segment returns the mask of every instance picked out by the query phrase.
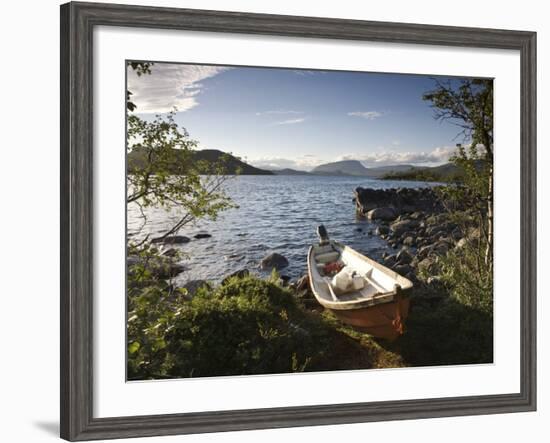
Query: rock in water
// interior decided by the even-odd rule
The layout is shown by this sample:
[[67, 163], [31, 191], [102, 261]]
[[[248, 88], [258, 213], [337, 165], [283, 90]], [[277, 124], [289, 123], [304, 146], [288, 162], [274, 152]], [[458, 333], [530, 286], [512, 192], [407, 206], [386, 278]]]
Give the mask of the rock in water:
[[168, 279], [174, 277], [184, 271], [185, 267], [181, 264], [175, 262], [167, 256], [155, 256], [145, 259], [141, 257], [133, 256], [129, 256], [127, 259], [128, 272], [132, 274], [140, 273], [142, 267], [151, 273], [151, 275], [159, 279]]
[[212, 237], [212, 235], [208, 233], [198, 233], [193, 237], [196, 239], [201, 239], [208, 238]]
[[388, 226], [384, 225], [379, 225], [381, 226], [378, 226], [375, 232], [375, 234], [380, 236], [388, 234], [390, 230]]
[[169, 249], [162, 250], [161, 254], [162, 256], [171, 257], [176, 257], [174, 256], [178, 255], [178, 250], [174, 248], [167, 248]]
[[150, 243], [155, 243], [174, 244], [179, 244], [188, 243], [190, 240], [190, 238], [185, 236], [175, 235], [173, 236], [161, 237], [152, 239]]
[[279, 270], [284, 268], [288, 266], [288, 261], [283, 255], [276, 253], [272, 253], [267, 256], [261, 260], [260, 264], [260, 268], [264, 270], [270, 270], [274, 269]]
[[376, 208], [371, 210], [367, 212], [367, 218], [371, 220], [393, 221], [398, 215], [397, 211], [393, 208], [389, 207], [382, 207]]

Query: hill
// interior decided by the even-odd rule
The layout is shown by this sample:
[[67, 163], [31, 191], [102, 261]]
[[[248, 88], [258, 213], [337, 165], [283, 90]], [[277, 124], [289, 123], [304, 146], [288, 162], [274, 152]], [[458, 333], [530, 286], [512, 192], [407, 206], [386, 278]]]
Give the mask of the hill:
[[410, 165], [393, 165], [389, 166], [384, 166], [371, 168], [367, 168], [367, 176], [371, 178], [381, 178], [388, 174], [395, 173], [401, 173], [406, 171], [410, 171], [412, 169], [416, 169], [417, 167]]
[[223, 161], [228, 174], [235, 174], [238, 170], [240, 175], [273, 175], [272, 171], [257, 168], [240, 160], [239, 158], [227, 153], [218, 150], [210, 149], [206, 149], [204, 150], [194, 151], [194, 161], [204, 161], [212, 163]]
[[308, 171], [297, 170], [289, 168], [283, 168], [285, 169], [271, 170], [269, 171], [273, 173], [273, 174], [278, 175], [311, 175]]
[[462, 181], [462, 171], [455, 165], [451, 163], [447, 163], [442, 165], [434, 167], [412, 167], [407, 170], [389, 172], [381, 177], [382, 179], [391, 180], [402, 180], [425, 181], [448, 182]]
[[344, 160], [346, 161], [341, 161], [324, 164], [318, 166], [311, 171], [312, 174], [321, 175], [353, 176], [357, 176], [373, 178], [382, 178], [387, 175], [395, 173], [396, 174], [407, 172], [418, 169], [418, 168], [412, 165], [399, 165], [385, 166], [370, 168], [366, 168], [360, 161], [354, 160]]
[[345, 161], [340, 161], [323, 164], [316, 167], [311, 171], [312, 174], [323, 175], [333, 175], [356, 176], [368, 176], [368, 169], [363, 166], [362, 163], [356, 160], [343, 160]]
[[[224, 166], [225, 174], [230, 175], [234, 175], [238, 173], [240, 175], [273, 175], [273, 172], [257, 168], [242, 161], [238, 158], [230, 154], [214, 149], [206, 149], [202, 150], [192, 151], [192, 161], [195, 166], [204, 167], [203, 173], [208, 173], [208, 167], [217, 163], [222, 163]], [[145, 150], [135, 149], [127, 155], [128, 169], [129, 173], [134, 169], [140, 169], [145, 167]], [[181, 162], [172, 166], [171, 171], [173, 174], [181, 173], [185, 168], [184, 162], [189, 164], [189, 159], [183, 159], [183, 151], [174, 150], [175, 156]]]

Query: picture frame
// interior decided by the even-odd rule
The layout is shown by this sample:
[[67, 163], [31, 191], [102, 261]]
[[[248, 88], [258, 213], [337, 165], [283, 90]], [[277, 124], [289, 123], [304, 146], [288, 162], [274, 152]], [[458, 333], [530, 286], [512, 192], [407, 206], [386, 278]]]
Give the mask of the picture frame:
[[[536, 410], [536, 33], [532, 32], [304, 17], [76, 2], [61, 5], [61, 164], [60, 198], [61, 234], [61, 341], [61, 437], [69, 441], [198, 433], [410, 419], [532, 411]], [[519, 50], [521, 70], [521, 140], [521, 211], [520, 374], [520, 393], [339, 404], [329, 404], [246, 410], [212, 411], [172, 414], [98, 418], [93, 415], [94, 389], [93, 229], [94, 212], [93, 197], [93, 121], [94, 113], [93, 90], [93, 29], [98, 26], [124, 27], [215, 32], [277, 36], [475, 48]]]

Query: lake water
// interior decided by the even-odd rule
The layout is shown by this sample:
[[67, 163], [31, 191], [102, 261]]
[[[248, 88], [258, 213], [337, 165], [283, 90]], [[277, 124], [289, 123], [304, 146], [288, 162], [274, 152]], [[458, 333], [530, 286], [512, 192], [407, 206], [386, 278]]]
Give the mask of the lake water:
[[[435, 185], [433, 183], [379, 180], [352, 177], [304, 176], [238, 176], [225, 182], [226, 192], [239, 207], [223, 212], [216, 221], [201, 220], [191, 226], [185, 227], [178, 233], [192, 238], [190, 243], [175, 246], [189, 256], [182, 260], [188, 269], [176, 278], [177, 283], [182, 284], [191, 279], [218, 281], [232, 272], [245, 268], [260, 275], [266, 275], [258, 269], [259, 261], [271, 252], [277, 252], [288, 258], [289, 266], [280, 272], [295, 279], [306, 272], [306, 256], [309, 245], [317, 241], [316, 226], [324, 223], [330, 236], [375, 259], [388, 249], [385, 242], [375, 235], [369, 236], [367, 232], [376, 226], [367, 220], [356, 218], [353, 192], [356, 187], [385, 188], [408, 187], [418, 188]], [[148, 222], [139, 235], [150, 234], [152, 238], [163, 234], [177, 218], [176, 214], [157, 209], [148, 209], [147, 214]], [[128, 234], [135, 233], [142, 222], [136, 205], [128, 205]], [[194, 239], [194, 234], [204, 231], [211, 234], [212, 238]]]

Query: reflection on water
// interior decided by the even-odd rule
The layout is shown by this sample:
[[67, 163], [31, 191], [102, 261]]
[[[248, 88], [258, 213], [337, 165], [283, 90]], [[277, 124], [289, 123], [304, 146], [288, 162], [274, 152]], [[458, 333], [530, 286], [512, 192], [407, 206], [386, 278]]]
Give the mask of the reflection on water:
[[[320, 223], [326, 226], [330, 236], [374, 258], [379, 257], [387, 248], [385, 242], [376, 236], [369, 236], [368, 231], [375, 228], [368, 220], [356, 219], [353, 201], [353, 190], [358, 186], [374, 188], [419, 187], [432, 185], [427, 183], [387, 181], [350, 177], [274, 176], [240, 176], [228, 180], [225, 185], [226, 192], [238, 206], [221, 214], [216, 221], [201, 220], [192, 225], [184, 227], [178, 234], [191, 237], [191, 242], [175, 246], [188, 256], [181, 261], [189, 268], [177, 277], [176, 281], [181, 284], [190, 279], [202, 279], [218, 281], [229, 273], [245, 268], [260, 274], [258, 262], [270, 252], [278, 252], [288, 258], [289, 266], [280, 273], [295, 278], [301, 276], [306, 271], [306, 256], [309, 245], [317, 241], [316, 228]], [[150, 234], [155, 237], [163, 234], [178, 218], [178, 212], [151, 208], [146, 211], [148, 221], [140, 235]], [[128, 233], [133, 234], [143, 223], [136, 205], [128, 205]], [[208, 232], [213, 237], [201, 239], [192, 238], [201, 231]]]

